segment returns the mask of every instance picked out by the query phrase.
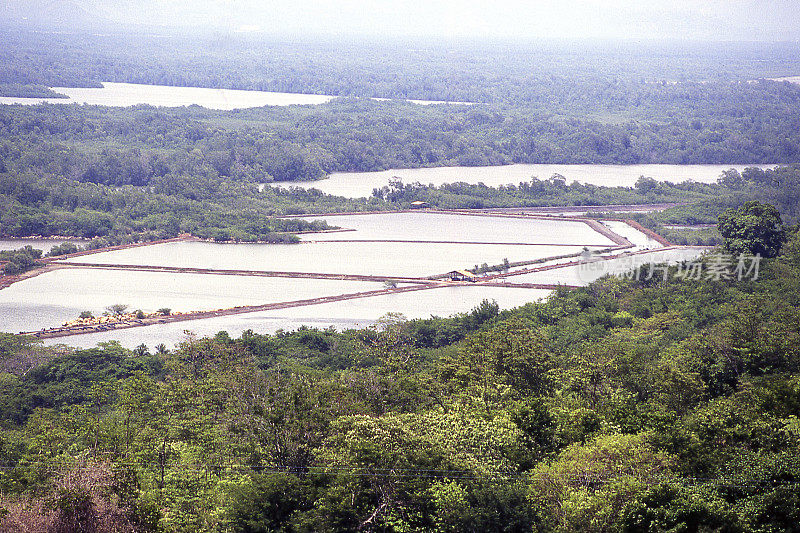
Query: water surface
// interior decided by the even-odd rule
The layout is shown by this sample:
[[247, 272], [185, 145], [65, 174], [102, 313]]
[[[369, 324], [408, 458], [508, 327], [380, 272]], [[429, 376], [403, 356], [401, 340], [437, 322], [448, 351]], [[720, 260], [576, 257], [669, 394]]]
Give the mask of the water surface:
[[[192, 87], [182, 87], [112, 82], [103, 82], [103, 88], [84, 88], [52, 87], [55, 91], [69, 98], [40, 98], [0, 97], [0, 104], [13, 104], [34, 105], [42, 103], [65, 104], [69, 103], [122, 107], [144, 104], [160, 107], [178, 107], [196, 105], [210, 109], [223, 110], [241, 109], [266, 106], [315, 105], [326, 103], [337, 97], [329, 95], [243, 90]], [[451, 105], [474, 105], [470, 102], [454, 102], [423, 100], [404, 100], [411, 103], [422, 105], [446, 104]], [[373, 98], [375, 100], [385, 101], [389, 99]]]
[[140, 309], [146, 312], [152, 312], [165, 307], [182, 312], [220, 309], [243, 305], [256, 305], [297, 300], [382, 289], [383, 284], [375, 282], [207, 275], [71, 268], [49, 272], [16, 283], [0, 291], [0, 331], [15, 333], [60, 326], [67, 321], [76, 319], [83, 310], [91, 311], [96, 316], [100, 316], [106, 307], [115, 304], [127, 304], [130, 310]]
[[362, 239], [410, 240], [415, 241], [447, 241], [470, 242], [595, 245], [613, 245], [611, 241], [581, 222], [569, 221], [555, 221], [536, 219], [423, 212], [407, 212], [403, 213], [389, 213], [311, 217], [307, 220], [324, 219], [329, 225], [357, 230], [347, 232], [308, 234], [303, 236], [304, 240], [331, 241]]
[[348, 274], [411, 277], [428, 276], [471, 267], [478, 263], [499, 264], [506, 258], [513, 262], [561, 255], [581, 251], [581, 246], [551, 246], [468, 244], [440, 244], [385, 242], [380, 243], [322, 241], [293, 245], [245, 244], [223, 244], [200, 242], [175, 242], [101, 253], [77, 258], [68, 261], [107, 264], [119, 264], [277, 271], [282, 272], [309, 272], [329, 274]]
[[601, 223], [606, 226], [614, 232], [626, 238], [638, 249], [650, 249], [664, 247], [661, 243], [648, 235], [631, 226], [624, 222], [618, 221], [605, 221]]
[[[598, 248], [612, 243], [582, 222], [420, 212], [383, 214], [324, 216], [329, 223], [355, 229], [348, 232], [304, 235], [306, 242], [296, 245], [264, 244], [226, 244], [188, 241], [167, 243], [94, 254], [66, 261], [99, 263], [231, 269], [401, 276], [427, 276], [484, 263], [496, 264], [507, 258], [513, 262], [581, 252], [583, 243]], [[0, 329], [12, 332], [58, 326], [87, 309], [98, 315], [108, 305], [120, 303], [149, 312], [166, 306], [176, 311], [208, 310], [244, 305], [254, 305], [365, 291], [383, 287], [382, 283], [305, 279], [146, 272], [75, 268], [54, 271], [20, 282], [0, 292]], [[49, 344], [63, 343], [84, 346], [118, 338], [127, 346], [178, 342], [187, 328], [204, 335], [227, 329], [233, 336], [248, 328], [265, 333], [307, 325], [343, 328], [367, 326], [387, 312], [400, 312], [411, 318], [425, 318], [431, 315], [446, 316], [471, 309], [484, 299], [495, 300], [505, 309], [543, 298], [549, 291], [515, 288], [466, 285], [387, 295], [303, 307], [159, 325], [48, 340]], [[624, 234], [639, 247], [657, 246], [641, 233], [621, 223], [609, 222], [613, 229]], [[551, 283], [563, 278], [569, 271], [552, 270], [534, 279], [524, 276], [511, 277], [509, 281]], [[406, 239], [413, 242], [366, 242], [372, 239]], [[460, 240], [464, 243], [434, 243], [414, 241]], [[512, 241], [540, 244], [482, 244]]]
[[272, 186], [314, 188], [328, 194], [353, 198], [370, 196], [374, 188], [379, 188], [388, 185], [390, 179], [397, 177], [405, 183], [419, 182], [425, 185], [431, 184], [438, 186], [447, 183], [463, 182], [471, 184], [483, 183], [493, 187], [529, 181], [534, 177], [545, 180], [556, 174], [560, 174], [570, 183], [574, 181], [605, 186], [633, 186], [641, 175], [651, 177], [660, 181], [682, 182], [689, 180], [706, 183], [715, 183], [722, 171], [734, 168], [740, 171], [747, 167], [771, 168], [776, 165], [680, 165], [658, 164], [634, 165], [602, 165], [515, 164], [499, 166], [477, 167], [444, 167], [413, 169], [399, 169], [371, 172], [332, 173], [327, 179], [315, 181], [271, 183]]
[[[650, 274], [649, 265], [665, 262], [670, 263], [694, 259], [707, 252], [708, 248], [686, 248], [671, 249], [642, 254], [632, 255], [610, 260], [574, 266], [569, 266], [547, 271], [516, 275], [506, 278], [509, 283], [550, 283], [572, 285], [586, 285], [608, 274], [621, 274], [631, 271], [636, 267], [645, 265], [644, 275]], [[653, 276], [663, 275], [663, 270], [653, 269]]]
[[0, 98], [0, 103], [13, 104], [27, 104], [32, 105], [44, 102], [59, 104], [66, 104], [70, 103], [122, 107], [144, 104], [160, 107], [176, 107], [197, 105], [211, 109], [226, 110], [259, 107], [268, 105], [275, 106], [321, 104], [333, 100], [333, 96], [324, 95], [240, 90], [152, 85], [108, 82], [103, 82], [103, 88], [76, 88], [54, 87], [54, 91], [68, 96], [70, 98], [28, 98], [6, 97]]
[[84, 241], [79, 239], [58, 239], [46, 238], [44, 239], [4, 239], [0, 240], [0, 250], [15, 250], [29, 245], [36, 249], [42, 250], [45, 254], [48, 252], [55, 246], [61, 245], [65, 242], [72, 242], [79, 246], [85, 243]]
[[143, 343], [151, 347], [163, 342], [170, 347], [186, 338], [185, 329], [202, 336], [213, 335], [222, 329], [237, 337], [245, 330], [250, 329], [258, 333], [273, 333], [280, 329], [290, 331], [302, 326], [316, 327], [322, 329], [332, 326], [339, 330], [368, 327], [387, 312], [400, 312], [408, 318], [428, 318], [432, 315], [446, 316], [471, 310], [484, 299], [496, 301], [501, 308], [512, 308], [547, 297], [550, 291], [543, 290], [470, 286], [454, 286], [406, 293], [402, 293], [302, 307], [284, 309], [184, 322], [170, 323], [103, 333], [81, 335], [45, 340], [46, 345], [61, 344], [82, 347], [93, 347], [99, 342], [118, 340], [125, 346], [131, 348]]

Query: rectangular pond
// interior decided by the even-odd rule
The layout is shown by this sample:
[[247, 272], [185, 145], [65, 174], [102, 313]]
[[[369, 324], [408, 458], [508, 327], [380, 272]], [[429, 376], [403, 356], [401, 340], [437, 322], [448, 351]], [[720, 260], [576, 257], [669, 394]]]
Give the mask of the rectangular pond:
[[302, 237], [306, 240], [327, 241], [382, 239], [417, 241], [447, 241], [485, 243], [508, 243], [563, 244], [597, 246], [614, 245], [611, 241], [582, 222], [517, 218], [493, 216], [463, 215], [421, 211], [417, 212], [343, 215], [312, 217], [307, 220], [324, 219], [329, 225], [356, 230], [351, 232], [307, 234]]
[[[611, 241], [580, 221], [468, 215], [432, 212], [323, 216], [329, 223], [355, 230], [346, 232], [306, 234], [302, 244], [235, 244], [189, 241], [163, 243], [77, 257], [66, 262], [143, 266], [413, 277], [424, 277], [479, 265], [532, 260], [579, 253], [588, 245], [594, 250], [612, 245]], [[121, 303], [148, 313], [164, 307], [183, 312], [292, 301], [381, 289], [384, 283], [301, 278], [241, 276], [192, 273], [174, 273], [70, 267], [50, 272], [16, 283], [0, 292], [0, 330], [19, 332], [59, 326], [86, 310], [98, 315], [108, 306]], [[226, 329], [235, 335], [248, 328], [264, 332], [310, 325], [348, 327], [366, 326], [387, 312], [399, 312], [411, 317], [446, 316], [471, 309], [484, 299], [495, 300], [505, 309], [544, 297], [549, 291], [528, 288], [461, 285], [262, 312], [180, 322], [53, 339], [47, 342], [92, 345], [100, 340], [121, 339], [131, 345], [177, 342], [186, 328], [204, 334]], [[556, 269], [536, 276], [522, 275], [509, 278], [509, 282], [552, 283], [568, 277], [569, 270]], [[624, 223], [607, 223], [641, 247], [651, 245], [647, 237]], [[463, 242], [423, 242], [457, 240]]]
[[[89, 310], [96, 316], [102, 315], [105, 307], [115, 304], [127, 304], [131, 310], [141, 309], [147, 313], [166, 307], [180, 312], [221, 309], [242, 305], [256, 305], [297, 300], [382, 289], [384, 284], [372, 282], [186, 274], [70, 268], [48, 272], [14, 284], [0, 291], [0, 331], [15, 333], [59, 326], [65, 322], [77, 318], [82, 311]], [[182, 322], [185, 328], [191, 322]]]
[[228, 331], [231, 336], [239, 336], [243, 330], [251, 329], [258, 333], [273, 333], [280, 329], [290, 331], [302, 326], [322, 328], [333, 326], [339, 330], [368, 327], [387, 312], [400, 312], [408, 318], [428, 318], [432, 315], [445, 317], [460, 312], [467, 312], [481, 303], [485, 299], [496, 301], [501, 308], [512, 308], [547, 297], [550, 291], [541, 290], [472, 286], [453, 286], [413, 292], [394, 294], [308, 306], [182, 322], [170, 323], [137, 328], [50, 339], [45, 340], [46, 345], [63, 344], [81, 347], [93, 347], [99, 342], [118, 340], [123, 346], [131, 348], [143, 343], [151, 347], [163, 342], [170, 347], [184, 339], [186, 329], [202, 336], [213, 335], [221, 330]]
[[[628, 255], [619, 258], [573, 266], [568, 266], [540, 272], [510, 276], [505, 279], [510, 283], [547, 283], [573, 285], [586, 285], [608, 274], [621, 274], [629, 271], [638, 266], [665, 262], [671, 264], [694, 259], [698, 257], [709, 249], [701, 248], [681, 247], [633, 255]], [[656, 270], [653, 275], [663, 275], [663, 272]]]
[[512, 261], [528, 260], [578, 252], [583, 248], [576, 246], [534, 246], [524, 245], [508, 246], [485, 244], [439, 244], [384, 242], [347, 242], [324, 241], [291, 245], [247, 244], [225, 244], [201, 242], [175, 242], [108, 252], [79, 257], [68, 261], [104, 264], [117, 264], [252, 270], [409, 277], [424, 277], [472, 267], [485, 262], [491, 265], [502, 263], [505, 257]]

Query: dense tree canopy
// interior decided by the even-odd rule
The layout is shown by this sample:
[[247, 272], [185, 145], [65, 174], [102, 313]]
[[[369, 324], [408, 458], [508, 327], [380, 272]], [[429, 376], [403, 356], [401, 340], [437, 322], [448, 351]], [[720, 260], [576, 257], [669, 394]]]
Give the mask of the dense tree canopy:
[[736, 254], [745, 254], [760, 255], [764, 257], [773, 257], [777, 255], [786, 235], [780, 214], [774, 206], [753, 201], [749, 201], [737, 209], [729, 209], [720, 215], [718, 227], [723, 238], [726, 249]]
[[[759, 279], [602, 279], [583, 289], [558, 292], [547, 301], [500, 313], [491, 303], [455, 317], [407, 321], [391, 316], [372, 329], [340, 332], [309, 328], [269, 335], [190, 337], [175, 349], [150, 355], [146, 347], [130, 352], [113, 343], [59, 355], [22, 337], [0, 335], [0, 408], [3, 424], [0, 440], [1, 527], [104, 527], [120, 531], [341, 531], [359, 529], [373, 531], [612, 531], [672, 530], [785, 531], [796, 526], [800, 477], [800, 311], [800, 237], [793, 232], [778, 257], [764, 261]], [[15, 362], [36, 355], [41, 362], [28, 368]]]

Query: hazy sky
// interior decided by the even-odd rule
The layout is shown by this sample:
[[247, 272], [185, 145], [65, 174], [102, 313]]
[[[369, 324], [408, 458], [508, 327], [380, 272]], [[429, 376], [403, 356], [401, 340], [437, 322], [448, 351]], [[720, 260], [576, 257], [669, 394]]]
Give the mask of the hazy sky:
[[79, 5], [97, 7], [109, 18], [127, 22], [208, 27], [272, 33], [307, 34], [364, 34], [368, 35], [541, 38], [546, 37], [575, 38], [686, 38], [702, 40], [800, 40], [800, 0], [530, 0], [526, 1], [480, 0], [321, 0], [82, 0]]

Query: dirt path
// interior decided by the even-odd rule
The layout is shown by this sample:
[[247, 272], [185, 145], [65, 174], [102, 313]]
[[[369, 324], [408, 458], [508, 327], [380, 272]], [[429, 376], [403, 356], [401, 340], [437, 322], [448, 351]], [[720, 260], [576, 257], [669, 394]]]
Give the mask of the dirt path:
[[144, 271], [149, 272], [180, 273], [239, 276], [296, 278], [359, 281], [407, 283], [424, 284], [432, 284], [437, 282], [427, 278], [392, 276], [302, 272], [286, 271], [264, 271], [225, 269], [209, 269], [189, 267], [119, 264], [90, 263], [86, 262], [70, 262], [66, 263], [53, 264], [51, 269], [64, 268], [86, 268], [112, 270]]

